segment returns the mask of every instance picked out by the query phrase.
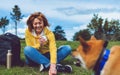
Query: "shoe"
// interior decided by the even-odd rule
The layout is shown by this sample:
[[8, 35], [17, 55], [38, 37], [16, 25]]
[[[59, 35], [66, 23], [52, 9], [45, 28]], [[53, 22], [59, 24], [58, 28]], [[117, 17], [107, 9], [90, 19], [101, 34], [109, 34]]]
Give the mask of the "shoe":
[[60, 72], [64, 72], [71, 73], [72, 71], [72, 67], [70, 65], [66, 65], [64, 66], [60, 64], [57, 64], [56, 67], [57, 71]]
[[72, 67], [69, 65], [65, 65], [65, 71], [69, 73], [73, 72], [72, 71]]
[[40, 70], [41, 73], [45, 68], [43, 64], [41, 64], [40, 67], [39, 71]]
[[44, 71], [48, 71], [50, 67], [49, 65], [47, 68], [42, 64], [41, 63], [39, 71], [41, 72]]

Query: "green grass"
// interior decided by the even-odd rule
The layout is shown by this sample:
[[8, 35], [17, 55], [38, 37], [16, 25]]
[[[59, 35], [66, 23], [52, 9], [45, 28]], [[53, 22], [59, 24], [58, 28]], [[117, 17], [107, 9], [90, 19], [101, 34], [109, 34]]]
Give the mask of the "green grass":
[[[43, 72], [39, 72], [39, 67], [27, 67], [29, 66], [20, 67], [16, 66], [18, 67], [12, 67], [12, 68], [8, 70], [7, 68], [6, 70], [6, 66], [2, 66], [4, 65], [0, 66], [0, 75], [48, 75], [48, 72], [46, 71]], [[93, 71], [92, 73], [92, 70], [86, 70], [80, 67], [75, 66], [73, 63], [73, 61], [76, 59], [74, 59], [69, 55], [68, 57], [64, 59], [61, 63], [64, 64], [70, 64], [72, 67], [73, 68], [73, 72], [69, 74], [67, 73], [59, 73], [56, 75], [92, 75]], [[57, 47], [61, 46], [62, 45], [70, 45], [72, 48], [73, 51], [77, 46], [78, 48], [79, 42], [77, 41], [57, 41]], [[23, 40], [21, 40], [21, 58], [24, 62], [25, 60], [25, 56], [24, 58], [23, 50], [25, 46], [25, 41]], [[109, 42], [109, 43], [107, 47], [108, 49], [112, 47], [110, 46], [116, 45], [120, 45], [120, 41], [113, 41]]]

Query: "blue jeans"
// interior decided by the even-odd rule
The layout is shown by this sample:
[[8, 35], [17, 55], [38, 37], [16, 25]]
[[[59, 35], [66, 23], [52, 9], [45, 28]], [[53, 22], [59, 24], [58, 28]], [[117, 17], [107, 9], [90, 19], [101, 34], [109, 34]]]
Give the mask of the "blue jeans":
[[[26, 63], [29, 64], [43, 64], [46, 68], [50, 66], [50, 53], [48, 52], [44, 54], [42, 54], [36, 49], [30, 46], [26, 46], [24, 49], [24, 54], [26, 58]], [[61, 61], [71, 53], [71, 47], [68, 45], [62, 45], [64, 46], [60, 46], [57, 51], [57, 63], [59, 63]]]

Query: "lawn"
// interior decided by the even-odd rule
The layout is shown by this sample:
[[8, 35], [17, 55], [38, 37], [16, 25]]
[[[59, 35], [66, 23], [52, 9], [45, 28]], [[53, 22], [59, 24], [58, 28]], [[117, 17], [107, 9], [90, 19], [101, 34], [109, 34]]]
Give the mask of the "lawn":
[[[39, 72], [39, 67], [28, 67], [27, 65], [23, 67], [17, 67], [19, 66], [13, 67], [12, 68], [8, 70], [7, 68], [6, 70], [6, 66], [0, 66], [0, 75], [48, 75], [48, 72], [47, 71], [41, 72]], [[63, 64], [68, 64], [72, 66], [73, 70], [73, 72], [69, 74], [70, 73], [59, 73], [56, 75], [92, 75], [93, 71], [92, 73], [92, 70], [86, 70], [80, 67], [75, 66], [73, 63], [74, 59], [69, 55], [66, 59], [61, 62]], [[70, 45], [72, 48], [73, 51], [79, 44], [79, 42], [77, 41], [57, 41], [57, 47], [59, 47], [61, 45]], [[21, 58], [24, 62], [25, 60], [25, 58], [23, 53], [23, 49], [25, 45], [25, 41], [23, 40], [21, 40]], [[118, 44], [116, 45], [120, 44], [120, 41], [115, 41], [117, 42], [112, 41], [110, 42], [109, 43], [107, 47], [108, 49], [112, 46], [116, 44]]]

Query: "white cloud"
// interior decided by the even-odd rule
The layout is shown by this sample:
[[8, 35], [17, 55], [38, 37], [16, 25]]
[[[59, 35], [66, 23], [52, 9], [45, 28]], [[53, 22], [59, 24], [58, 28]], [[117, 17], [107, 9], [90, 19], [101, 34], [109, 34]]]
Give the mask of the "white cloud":
[[[18, 28], [17, 31], [18, 36], [22, 38], [24, 38], [25, 37], [24, 32], [25, 34], [25, 29], [27, 28]], [[12, 30], [7, 30], [6, 33], [9, 32], [13, 34], [15, 34], [15, 29], [10, 29]]]
[[[74, 25], [70, 26], [71, 28], [63, 28], [68, 30], [65, 30], [66, 34], [66, 36], [69, 40], [73, 37], [74, 33], [82, 29], [85, 29], [87, 24], [89, 23], [93, 16], [93, 14], [97, 14], [103, 18], [107, 18], [111, 20], [112, 19], [120, 19], [120, 7], [119, 9], [120, 1], [118, 0], [117, 1], [111, 0], [98, 0], [100, 1], [92, 0], [23, 0], [25, 1], [21, 0], [2, 0], [4, 1], [0, 2], [0, 10], [2, 10], [7, 11], [8, 15], [10, 11], [11, 12], [13, 7], [15, 6], [13, 5], [18, 5], [20, 8], [23, 14], [28, 14], [26, 15], [24, 16], [27, 16], [27, 17], [24, 17], [21, 22], [21, 27], [18, 28], [18, 31], [20, 35], [24, 33], [23, 31], [24, 31], [27, 26], [26, 23], [27, 18], [28, 20], [28, 16], [29, 15], [34, 12], [39, 11], [40, 11], [47, 17], [52, 19], [53, 18], [61, 21], [58, 21], [56, 22], [67, 21], [66, 22], [66, 24], [68, 24], [67, 22], [70, 22], [69, 25], [71, 22], [71, 24], [75, 23], [76, 24], [81, 24], [83, 25], [79, 25], [74, 27]], [[90, 9], [91, 10], [96, 10], [98, 9], [116, 9], [113, 13], [112, 11], [108, 12], [98, 12], [96, 13], [92, 11], [92, 13], [86, 14], [81, 14], [77, 12], [79, 11], [80, 12], [84, 12], [88, 13]], [[55, 9], [65, 8], [69, 8], [72, 7], [76, 9], [70, 9], [67, 11], [65, 12], [68, 14], [75, 14], [73, 15], [67, 15], [64, 13], [60, 13], [62, 12]], [[10, 32], [14, 33], [15, 32], [14, 27], [9, 26], [9, 28], [8, 26]], [[57, 23], [55, 22], [53, 22], [52, 25], [52, 29], [53, 29], [55, 25], [54, 23]], [[3, 15], [3, 13], [0, 13], [0, 15]], [[14, 24], [9, 24], [12, 25]], [[77, 9], [78, 11], [76, 11]], [[53, 20], [55, 21], [57, 20]], [[64, 27], [64, 23], [63, 26]]]
[[83, 24], [85, 25], [80, 25], [72, 28], [74, 29], [72, 30], [77, 31], [82, 30], [87, 28], [87, 24]]
[[87, 24], [82, 25], [76, 26], [68, 30], [65, 30], [67, 40], [71, 41], [72, 40], [75, 33], [79, 31], [87, 28]]
[[70, 41], [72, 40], [75, 32], [74, 30], [65, 30], [67, 40]]
[[24, 28], [19, 28], [17, 32], [18, 32], [18, 36], [22, 38], [25, 38], [25, 29], [27, 28], [22, 29]]
[[27, 20], [29, 16], [27, 17], [22, 17], [24, 18], [20, 21], [26, 23]]
[[118, 12], [114, 12], [110, 13], [99, 13], [99, 17], [100, 16], [105, 19], [106, 18], [108, 18], [108, 20], [116, 19], [114, 20], [120, 19], [120, 13]]

